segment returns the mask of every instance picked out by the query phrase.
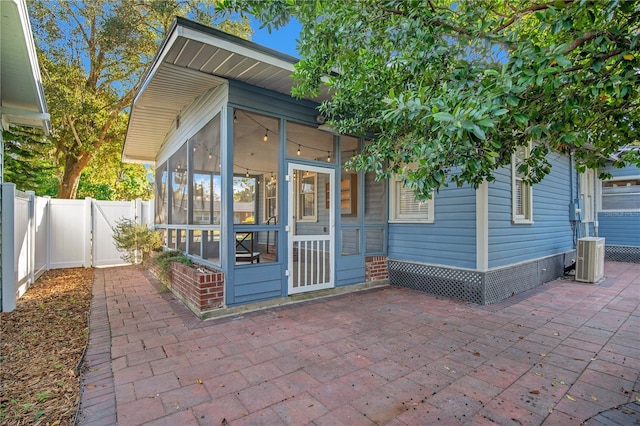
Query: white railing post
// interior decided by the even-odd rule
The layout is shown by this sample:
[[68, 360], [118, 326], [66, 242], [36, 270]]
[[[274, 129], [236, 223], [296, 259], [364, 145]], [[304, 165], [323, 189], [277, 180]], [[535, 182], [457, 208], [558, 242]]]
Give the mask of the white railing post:
[[87, 268], [92, 266], [92, 242], [93, 234], [92, 236], [93, 222], [93, 205], [92, 200], [89, 196], [85, 198], [84, 209], [85, 225], [83, 230], [84, 234], [84, 238], [83, 238], [85, 246], [84, 249], [83, 262], [83, 266]]
[[35, 282], [35, 261], [36, 257], [35, 254], [37, 249], [35, 236], [36, 232], [36, 222], [35, 218], [36, 206], [35, 207], [36, 200], [34, 191], [26, 191], [28, 198], [28, 214], [29, 218], [27, 226], [27, 235], [28, 241], [27, 245], [28, 255], [27, 268], [29, 277], [27, 282], [31, 285]]
[[15, 257], [15, 234], [14, 223], [15, 201], [15, 184], [11, 183], [2, 183], [2, 192], [2, 312], [12, 312], [16, 307], [16, 292], [15, 286], [16, 282], [14, 265]]
[[143, 218], [142, 201], [139, 197], [133, 201], [134, 205], [134, 219], [137, 225], [138, 224], [143, 224]]
[[44, 210], [44, 217], [42, 221], [43, 225], [45, 228], [45, 270], [48, 271], [52, 268], [50, 267], [51, 261], [51, 229], [52, 231], [51, 222], [51, 197], [49, 196], [42, 197], [45, 201], [46, 206]]

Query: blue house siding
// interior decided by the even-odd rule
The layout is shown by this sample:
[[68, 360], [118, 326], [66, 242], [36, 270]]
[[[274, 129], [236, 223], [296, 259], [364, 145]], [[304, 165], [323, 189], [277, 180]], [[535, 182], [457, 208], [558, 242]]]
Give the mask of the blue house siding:
[[275, 264], [264, 264], [259, 266], [247, 265], [240, 267], [236, 267], [233, 286], [227, 287], [227, 291], [233, 292], [231, 296], [232, 302], [228, 305], [233, 305], [260, 301], [284, 296], [283, 290], [282, 279], [283, 273], [281, 264]]
[[598, 214], [599, 228], [599, 236], [604, 237], [606, 245], [610, 245], [631, 246], [640, 247], [640, 212], [601, 212]]
[[475, 191], [469, 187], [461, 188], [445, 188], [435, 195], [435, 221], [431, 224], [410, 224], [390, 223], [388, 235], [388, 252], [389, 258], [404, 261], [411, 261], [472, 269], [476, 267], [476, 237]]
[[[630, 195], [629, 201], [620, 206], [620, 210], [606, 210], [598, 212], [598, 221], [599, 225], [598, 236], [605, 238], [605, 246], [606, 258], [610, 260], [633, 262], [640, 262], [640, 202], [633, 201], [638, 197]], [[636, 178], [640, 177], [640, 169], [634, 166], [629, 166], [622, 168], [616, 168], [609, 165], [603, 170], [612, 175], [613, 179], [622, 178]], [[606, 204], [602, 202], [603, 208]]]
[[489, 269], [509, 265], [565, 252], [573, 249], [573, 232], [569, 216], [569, 205], [572, 198], [570, 182], [574, 180], [571, 172], [570, 158], [559, 155], [553, 155], [551, 162], [553, 166], [550, 174], [545, 177], [542, 182], [533, 186], [533, 224], [512, 224], [511, 172], [510, 168], [503, 168], [496, 173], [496, 181], [489, 183], [489, 236], [488, 240], [489, 254]]
[[614, 178], [629, 177], [640, 176], [640, 170], [636, 167], [631, 165], [623, 168], [619, 168], [613, 167], [611, 163], [604, 168], [604, 171], [611, 174]]
[[318, 113], [316, 108], [319, 104], [305, 100], [297, 100], [285, 95], [272, 91], [264, 89], [234, 80], [229, 80], [229, 97], [228, 102], [230, 106], [243, 108], [266, 114], [272, 116], [276, 116], [316, 125], [315, 118]]

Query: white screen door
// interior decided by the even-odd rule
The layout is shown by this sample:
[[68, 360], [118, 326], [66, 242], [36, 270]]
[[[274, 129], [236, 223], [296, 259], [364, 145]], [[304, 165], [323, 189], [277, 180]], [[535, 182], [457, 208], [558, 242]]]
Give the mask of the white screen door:
[[296, 164], [290, 164], [288, 170], [288, 248], [288, 293], [293, 294], [334, 287], [334, 252], [335, 208], [332, 198], [334, 183], [334, 169]]

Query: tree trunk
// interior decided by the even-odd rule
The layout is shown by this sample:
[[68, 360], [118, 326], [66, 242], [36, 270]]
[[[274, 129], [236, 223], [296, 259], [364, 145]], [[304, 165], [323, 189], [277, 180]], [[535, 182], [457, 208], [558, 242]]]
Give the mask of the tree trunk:
[[66, 155], [65, 168], [63, 178], [59, 185], [57, 198], [64, 199], [75, 199], [77, 196], [79, 182], [82, 171], [89, 161], [91, 156], [85, 154], [78, 159], [77, 157], [70, 155]]

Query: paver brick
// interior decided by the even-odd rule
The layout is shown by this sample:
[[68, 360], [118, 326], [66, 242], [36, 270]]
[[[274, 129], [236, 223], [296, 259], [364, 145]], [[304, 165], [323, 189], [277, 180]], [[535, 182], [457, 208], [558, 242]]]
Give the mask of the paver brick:
[[480, 306], [436, 297], [403, 288], [388, 287], [202, 322], [169, 294], [160, 295], [136, 267], [115, 268], [107, 274], [96, 272], [91, 328], [87, 353], [87, 381], [83, 383], [83, 424], [153, 424], [222, 424], [223, 418], [232, 425], [257, 424], [371, 425], [456, 424], [475, 425], [498, 424], [578, 424], [590, 418], [588, 425], [601, 424], [612, 405], [634, 400], [633, 387], [640, 388], [636, 364], [640, 361], [640, 301], [631, 286], [640, 284], [640, 265], [606, 263], [627, 271], [596, 286], [578, 284], [565, 280], [552, 282], [494, 305]]

